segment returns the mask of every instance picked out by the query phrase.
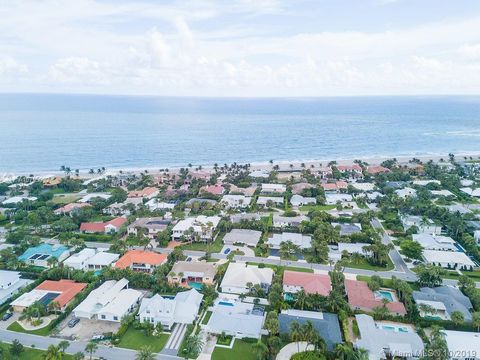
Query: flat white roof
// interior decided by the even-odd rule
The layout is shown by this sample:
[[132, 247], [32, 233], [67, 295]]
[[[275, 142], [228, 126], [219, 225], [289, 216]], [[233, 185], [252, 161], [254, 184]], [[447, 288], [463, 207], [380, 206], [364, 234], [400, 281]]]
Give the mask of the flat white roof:
[[428, 263], [453, 263], [457, 264], [470, 266], [475, 267], [475, 265], [471, 259], [463, 252], [448, 251], [434, 250], [423, 250], [423, 256]]
[[[450, 353], [455, 354], [467, 354], [463, 357], [468, 358], [473, 358], [475, 359], [480, 357], [480, 333], [476, 332], [472, 332], [454, 331], [446, 330], [442, 332], [445, 334], [445, 338]], [[473, 354], [470, 357], [469, 354]]]
[[89, 258], [95, 255], [95, 250], [90, 248], [84, 248], [79, 252], [72, 255], [64, 261], [64, 265], [79, 264], [83, 263], [84, 262]]
[[107, 266], [119, 259], [119, 254], [104, 252], [105, 251], [100, 251], [93, 256], [89, 259], [88, 260], [86, 264]]
[[271, 284], [273, 277], [273, 270], [270, 268], [259, 268], [256, 266], [251, 265], [247, 265], [243, 263], [230, 263], [225, 274], [220, 287], [238, 287], [242, 288], [247, 286], [245, 285], [250, 282], [254, 285], [262, 283]]

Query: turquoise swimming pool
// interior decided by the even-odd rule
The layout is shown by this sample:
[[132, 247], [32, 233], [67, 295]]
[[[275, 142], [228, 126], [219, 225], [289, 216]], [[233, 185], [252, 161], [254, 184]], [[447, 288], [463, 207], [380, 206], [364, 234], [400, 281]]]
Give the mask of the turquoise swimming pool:
[[194, 282], [188, 282], [188, 286], [197, 290], [201, 290], [202, 288], [203, 283], [202, 285], [202, 283]]
[[385, 299], [390, 302], [393, 302], [394, 300], [394, 296], [392, 292], [384, 290], [380, 290], [375, 292], [375, 296], [376, 298]]

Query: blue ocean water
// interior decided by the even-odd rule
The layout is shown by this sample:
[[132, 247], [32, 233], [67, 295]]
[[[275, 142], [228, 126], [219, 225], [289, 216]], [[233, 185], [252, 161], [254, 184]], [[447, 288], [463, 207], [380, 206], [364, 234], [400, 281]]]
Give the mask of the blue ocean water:
[[257, 162], [276, 160], [342, 159], [375, 156], [391, 156], [480, 152], [480, 97], [468, 96], [434, 97], [354, 97], [320, 98], [245, 99], [103, 96], [77, 95], [26, 95], [0, 95], [0, 172], [45, 172], [58, 170], [61, 165], [82, 169], [104, 167], [108, 169], [185, 166], [189, 163], [200, 165]]

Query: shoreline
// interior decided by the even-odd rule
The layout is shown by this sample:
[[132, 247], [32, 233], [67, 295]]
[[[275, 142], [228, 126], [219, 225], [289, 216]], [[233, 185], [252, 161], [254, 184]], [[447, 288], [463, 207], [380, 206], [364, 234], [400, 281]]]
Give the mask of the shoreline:
[[[339, 165], [349, 165], [353, 164], [355, 160], [361, 160], [371, 165], [378, 165], [382, 162], [389, 159], [396, 158], [398, 162], [404, 164], [409, 162], [413, 157], [423, 162], [427, 162], [431, 160], [437, 162], [441, 159], [448, 160], [448, 153], [444, 154], [431, 154], [393, 155], [368, 155], [351, 158], [323, 159], [295, 160], [275, 160], [271, 163], [267, 161], [250, 162], [250, 171], [271, 171], [274, 165], [278, 165], [281, 170], [288, 171], [291, 164], [295, 168], [301, 167], [301, 163], [305, 164], [305, 169], [311, 168], [311, 164], [317, 168], [321, 166], [327, 166], [329, 162], [334, 161]], [[80, 177], [85, 178], [90, 178], [101, 177], [109, 175], [116, 175], [120, 173], [138, 174], [143, 173], [147, 170], [150, 175], [156, 175], [161, 173], [159, 169], [168, 169], [171, 174], [177, 172], [182, 168], [188, 168], [188, 164], [181, 166], [166, 166], [124, 167], [106, 168], [105, 172], [101, 174], [88, 174], [89, 169], [80, 169]], [[28, 176], [32, 174], [38, 178], [47, 178], [57, 176], [63, 176], [66, 174], [60, 170], [52, 171], [40, 171], [10, 172], [4, 172], [0, 173], [0, 182], [15, 178], [21, 176]], [[189, 169], [195, 171], [195, 169], [201, 166], [201, 171], [209, 172], [214, 170], [214, 164], [192, 164]], [[480, 159], [480, 151], [478, 152], [468, 152], [454, 153], [456, 158], [470, 157]], [[236, 163], [239, 165], [244, 165], [248, 163]], [[219, 168], [224, 165], [218, 163]], [[74, 175], [74, 168], [72, 168], [72, 175]]]

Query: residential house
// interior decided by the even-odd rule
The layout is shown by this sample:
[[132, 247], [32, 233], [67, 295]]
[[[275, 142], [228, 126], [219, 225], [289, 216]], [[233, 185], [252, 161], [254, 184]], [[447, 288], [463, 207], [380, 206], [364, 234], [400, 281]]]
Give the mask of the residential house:
[[86, 264], [88, 259], [95, 255], [96, 251], [97, 250], [89, 248], [85, 248], [80, 251], [81, 252], [75, 253], [73, 254], [64, 261], [64, 266], [70, 267], [77, 270], [85, 270], [87, 265]]
[[417, 242], [426, 250], [433, 250], [454, 251], [458, 251], [456, 243], [451, 237], [445, 236], [426, 233], [422, 233], [418, 234], [413, 234], [412, 239]]
[[416, 197], [416, 190], [412, 188], [408, 187], [404, 187], [406, 188], [396, 190], [395, 193], [397, 196], [403, 199]]
[[249, 285], [259, 285], [264, 291], [268, 292], [273, 279], [274, 271], [270, 268], [259, 268], [258, 266], [243, 264], [245, 263], [230, 263], [224, 276], [221, 285], [222, 292], [237, 294], [245, 294], [249, 292]]
[[315, 205], [316, 203], [316, 198], [314, 197], [304, 197], [300, 195], [294, 195], [290, 198], [290, 202], [293, 207], [299, 207], [305, 205]]
[[217, 271], [216, 267], [212, 263], [200, 261], [191, 262], [183, 261], [178, 261], [173, 266], [167, 277], [169, 284], [178, 284], [182, 286], [200, 288], [201, 284], [212, 285]]
[[159, 199], [155, 198], [154, 198], [145, 203], [145, 204], [149, 209], [150, 211], [163, 210], [173, 210], [176, 205], [176, 202], [170, 202], [160, 201]]
[[429, 288], [422, 288], [418, 291], [413, 291], [412, 296], [418, 307], [421, 304], [428, 305], [432, 310], [432, 312], [419, 311], [421, 316], [436, 319], [451, 320], [451, 315], [454, 311], [458, 311], [463, 314], [465, 321], [469, 322], [472, 320], [472, 316], [471, 312], [473, 308], [472, 304], [469, 298], [462, 293], [458, 288], [451, 286], [439, 286], [441, 287]]
[[318, 274], [285, 270], [283, 276], [283, 290], [285, 294], [295, 294], [302, 290], [307, 294], [318, 294], [324, 296], [328, 296], [331, 290], [331, 283], [329, 275], [323, 274]]
[[263, 334], [262, 329], [265, 318], [264, 309], [251, 303], [245, 303], [238, 300], [233, 300], [228, 298], [223, 299], [221, 293], [212, 308], [212, 314], [205, 328], [208, 333], [219, 334], [224, 334], [238, 338], [254, 338], [259, 339]]
[[124, 278], [120, 280], [110, 280], [106, 281], [96, 289], [92, 290], [85, 300], [78, 305], [73, 311], [74, 316], [80, 318], [85, 318], [90, 319], [95, 318], [102, 321], [120, 322], [123, 317], [133, 312], [142, 297], [142, 292], [128, 288], [129, 281]]
[[43, 267], [49, 267], [48, 263], [50, 258], [55, 258], [59, 262], [64, 260], [71, 254], [68, 248], [62, 245], [52, 245], [45, 243], [41, 244], [34, 247], [28, 248], [22, 255], [18, 257], [19, 260], [27, 264], [32, 265]]
[[174, 324], [192, 324], [197, 317], [199, 309], [203, 299], [203, 295], [194, 289], [177, 293], [174, 298], [168, 297], [162, 297], [161, 295], [157, 294], [150, 298], [144, 298], [141, 303], [138, 315], [141, 322], [149, 322], [155, 326], [160, 323], [167, 330], [171, 330]]
[[343, 194], [326, 193], [325, 196], [325, 203], [328, 205], [337, 205], [335, 204], [340, 203], [353, 202], [353, 197], [351, 196], [353, 195], [341, 193]]
[[237, 185], [232, 184], [230, 187], [230, 189], [229, 193], [233, 195], [236, 194], [241, 194], [247, 197], [252, 197], [255, 193], [257, 189], [257, 187], [255, 186], [250, 186], [246, 188], [235, 186]]
[[77, 201], [80, 203], [91, 203], [94, 199], [107, 200], [113, 195], [106, 193], [86, 193], [82, 198]]
[[106, 222], [95, 222], [91, 223], [87, 222], [81, 223], [80, 227], [80, 231], [84, 233], [103, 233], [107, 234], [111, 233], [115, 233], [119, 231], [122, 225], [123, 225], [127, 222], [127, 218], [123, 217], [118, 217]]
[[423, 342], [419, 335], [414, 330], [411, 325], [401, 323], [387, 322], [376, 322], [371, 316], [362, 314], [355, 315], [358, 328], [361, 337], [354, 343], [354, 347], [358, 349], [365, 349], [368, 353], [368, 360], [379, 360], [396, 358], [409, 359], [416, 359], [422, 356], [424, 348]]
[[139, 271], [143, 272], [152, 273], [156, 267], [166, 263], [167, 259], [167, 254], [161, 254], [154, 252], [150, 251], [138, 250], [128, 250], [115, 264], [115, 268], [126, 269], [124, 268], [129, 268], [135, 271]]
[[258, 206], [267, 207], [279, 206], [283, 205], [284, 201], [284, 197], [270, 196], [259, 196], [257, 199], [256, 203]]
[[251, 202], [252, 198], [251, 197], [247, 197], [243, 195], [224, 195], [222, 198], [221, 203], [228, 209], [232, 209], [245, 208], [249, 206]]
[[300, 233], [294, 233], [284, 232], [280, 234], [277, 233], [268, 238], [267, 243], [271, 249], [277, 249], [277, 250], [281, 248], [281, 244], [290, 241], [301, 249], [307, 249], [311, 247], [311, 235], [304, 235]]
[[274, 214], [273, 217], [273, 226], [278, 228], [291, 227], [297, 227], [303, 222], [307, 222], [310, 220], [307, 216], [303, 215], [293, 216], [294, 217], [284, 216]]
[[362, 229], [361, 224], [359, 223], [334, 223], [330, 224], [335, 228], [338, 228], [341, 236], [349, 236], [354, 234], [361, 233]]
[[262, 236], [262, 232], [261, 231], [246, 229], [233, 229], [225, 235], [223, 239], [224, 244], [228, 245], [241, 244], [248, 245], [246, 246], [256, 247]]
[[86, 260], [86, 270], [91, 271], [98, 271], [111, 266], [119, 259], [120, 255], [118, 254], [100, 251], [93, 256]]
[[242, 213], [240, 214], [234, 214], [230, 215], [230, 221], [235, 224], [237, 223], [241, 223], [243, 221], [259, 221], [263, 218], [269, 216], [269, 214], [261, 213]]
[[444, 338], [447, 344], [448, 352], [451, 360], [480, 360], [480, 332], [451, 331], [453, 330], [443, 330]]
[[90, 204], [86, 203], [71, 203], [66, 205], [55, 210], [54, 213], [56, 215], [71, 215], [79, 212], [82, 208], [86, 208], [91, 206]]
[[292, 190], [292, 193], [296, 195], [301, 195], [303, 191], [303, 190], [316, 188], [315, 187], [315, 185], [309, 183], [303, 182], [302, 183], [298, 183], [294, 184], [291, 186]]
[[463, 252], [448, 251], [436, 250], [424, 250], [422, 254], [423, 258], [426, 263], [439, 266], [445, 268], [449, 269], [472, 270], [476, 266], [474, 262]]
[[410, 227], [414, 226], [418, 229], [417, 233], [424, 233], [440, 235], [442, 226], [437, 224], [432, 220], [427, 218], [423, 218], [419, 216], [404, 215], [400, 217], [400, 219], [403, 225], [404, 230], [407, 231]]
[[47, 306], [51, 302], [56, 301], [59, 306], [59, 310], [64, 310], [67, 305], [73, 300], [76, 295], [86, 288], [87, 284], [85, 283], [76, 283], [76, 281], [63, 279], [58, 281], [46, 280], [29, 292], [21, 295], [10, 304], [16, 312], [23, 312], [28, 307], [37, 302], [39, 302]]
[[21, 274], [19, 272], [13, 271], [0, 270], [0, 306], [21, 290], [32, 282], [32, 280], [24, 279], [21, 278]]
[[143, 234], [153, 240], [159, 232], [166, 230], [168, 226], [171, 222], [170, 220], [166, 220], [162, 217], [151, 217], [149, 218], [137, 218], [134, 222], [127, 226], [127, 234], [138, 235], [139, 229], [143, 230]]
[[369, 288], [366, 282], [362, 281], [350, 280], [346, 279], [345, 282], [345, 287], [350, 307], [354, 310], [360, 310], [369, 312], [373, 311], [377, 307], [382, 307], [384, 298], [389, 302], [385, 305], [391, 313], [397, 315], [405, 315], [406, 311], [405, 306], [401, 302], [397, 300], [395, 294], [389, 290], [373, 292]]
[[213, 185], [207, 185], [200, 188], [200, 193], [208, 193], [212, 195], [218, 196], [222, 195], [225, 191], [223, 185], [219, 184], [215, 184]]
[[217, 226], [221, 219], [219, 216], [210, 216], [200, 215], [196, 217], [190, 217], [180, 221], [173, 227], [172, 232], [172, 240], [193, 239], [196, 237], [202, 241], [208, 241], [212, 240], [215, 231]]
[[264, 194], [282, 194], [286, 192], [286, 185], [282, 184], [267, 184], [263, 183], [261, 187], [261, 193]]
[[159, 194], [159, 190], [157, 188], [153, 187], [147, 187], [141, 190], [129, 191], [127, 197], [130, 198], [134, 198], [151, 199], [158, 195]]
[[291, 309], [286, 310], [282, 310], [278, 317], [280, 334], [290, 334], [291, 327], [294, 322], [304, 326], [309, 321], [313, 326], [316, 331], [325, 342], [328, 351], [333, 351], [336, 345], [342, 342], [342, 335], [337, 314], [321, 312], [307, 311]]
[[383, 173], [387, 173], [391, 170], [382, 166], [376, 165], [378, 166], [367, 166], [367, 173], [370, 175], [375, 175]]

